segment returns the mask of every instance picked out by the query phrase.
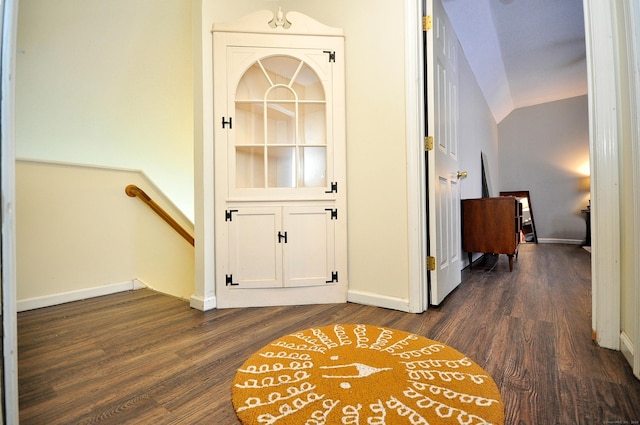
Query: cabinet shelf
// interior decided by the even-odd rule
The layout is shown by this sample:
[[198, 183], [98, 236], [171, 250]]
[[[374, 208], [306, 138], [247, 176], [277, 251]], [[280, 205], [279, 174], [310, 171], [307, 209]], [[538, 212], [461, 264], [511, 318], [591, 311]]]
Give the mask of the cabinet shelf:
[[326, 100], [286, 100], [270, 99], [266, 100], [262, 99], [239, 99], [235, 100], [235, 104], [252, 104], [275, 103], [279, 103], [296, 104], [294, 103], [303, 104], [318, 104], [322, 105], [327, 103]]
[[268, 143], [266, 145], [263, 141], [259, 143], [255, 143], [249, 144], [246, 143], [242, 144], [236, 144], [235, 147], [302, 147], [300, 148], [309, 147], [326, 147], [328, 144], [319, 144], [315, 143], [311, 144], [301, 144], [303, 143], [295, 144]]

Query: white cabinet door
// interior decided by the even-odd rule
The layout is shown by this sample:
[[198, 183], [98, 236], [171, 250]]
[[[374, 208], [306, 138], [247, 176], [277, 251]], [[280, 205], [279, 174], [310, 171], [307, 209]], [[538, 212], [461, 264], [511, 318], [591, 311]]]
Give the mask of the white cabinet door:
[[337, 210], [322, 206], [306, 206], [302, 207], [264, 207], [232, 209], [228, 211], [229, 244], [228, 248], [229, 264], [228, 271], [225, 275], [225, 287], [245, 289], [310, 286], [323, 286], [337, 282], [339, 276], [335, 268], [335, 223], [337, 219]]
[[222, 260], [218, 265], [219, 275], [215, 285], [219, 308], [293, 304], [332, 303], [345, 302], [347, 285], [346, 261], [337, 259], [337, 246], [346, 252], [344, 238], [336, 237], [340, 221], [340, 212], [327, 203], [310, 206], [281, 206], [232, 207], [226, 211], [226, 236], [228, 241], [218, 254], [218, 259]]
[[284, 241], [281, 235], [282, 209], [278, 207], [262, 207], [258, 208], [243, 208], [236, 210], [231, 209], [227, 212], [229, 219], [227, 223], [229, 238], [228, 250], [229, 260], [229, 269], [225, 276], [225, 286], [229, 287], [256, 288], [263, 288], [282, 287], [282, 248]]
[[332, 284], [338, 281], [339, 275], [335, 268], [335, 223], [337, 219], [337, 210], [320, 206], [316, 207], [293, 207], [285, 209], [284, 220], [284, 227], [287, 233], [287, 242], [284, 256], [285, 264], [284, 287], [319, 286]]
[[324, 47], [297, 49], [228, 46], [226, 51], [227, 67], [226, 71], [227, 97], [226, 111], [220, 119], [221, 134], [227, 138], [228, 196], [234, 199], [299, 199], [304, 198], [335, 199], [330, 189], [334, 178], [333, 95], [333, 70], [336, 66], [330, 54], [337, 47], [328, 42]]

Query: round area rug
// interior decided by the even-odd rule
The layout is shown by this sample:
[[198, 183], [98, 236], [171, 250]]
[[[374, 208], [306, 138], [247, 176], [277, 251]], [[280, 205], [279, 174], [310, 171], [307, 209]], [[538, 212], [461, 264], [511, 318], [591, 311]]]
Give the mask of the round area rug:
[[481, 367], [458, 351], [439, 342], [398, 330], [362, 324], [354, 325], [336, 325], [304, 330], [279, 338], [252, 355], [237, 371], [232, 387], [232, 401], [238, 417], [243, 424], [311, 425], [332, 424], [394, 425], [409, 424], [504, 424], [504, 408], [497, 386], [493, 380]]

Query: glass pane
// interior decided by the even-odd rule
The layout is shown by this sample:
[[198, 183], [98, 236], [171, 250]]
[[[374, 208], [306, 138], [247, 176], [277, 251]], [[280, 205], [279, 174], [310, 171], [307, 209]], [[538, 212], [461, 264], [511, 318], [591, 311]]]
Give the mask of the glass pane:
[[326, 145], [326, 122], [325, 103], [320, 104], [299, 104], [299, 124], [298, 144], [305, 144]]
[[267, 94], [266, 98], [269, 100], [278, 101], [287, 101], [296, 102], [296, 94], [287, 86], [282, 85], [278, 85], [273, 87]]
[[295, 151], [295, 147], [269, 147], [267, 155], [268, 179], [268, 187], [296, 187]]
[[315, 71], [305, 64], [295, 78], [293, 88], [297, 94], [299, 100], [325, 100], [324, 88]]
[[264, 102], [258, 103], [236, 103], [236, 110], [235, 121], [233, 126], [236, 136], [236, 145], [257, 144], [264, 144]]
[[311, 67], [299, 59], [287, 56], [272, 56], [257, 61], [245, 73], [240, 81], [236, 92], [234, 121], [236, 164], [236, 188], [272, 188], [327, 187], [327, 109], [323, 83]]
[[272, 86], [264, 72], [256, 62], [245, 73], [241, 79], [236, 90], [236, 100], [263, 100], [266, 92]]
[[299, 150], [299, 178], [298, 187], [323, 187], [327, 186], [326, 173], [326, 147], [301, 147]]
[[269, 102], [267, 105], [267, 143], [272, 144], [295, 144], [295, 103], [279, 103]]
[[275, 85], [280, 84], [289, 85], [296, 72], [300, 66], [301, 60], [286, 56], [271, 56], [273, 57], [265, 58], [260, 61], [267, 72], [274, 86]]
[[236, 147], [236, 188], [264, 188], [264, 147]]

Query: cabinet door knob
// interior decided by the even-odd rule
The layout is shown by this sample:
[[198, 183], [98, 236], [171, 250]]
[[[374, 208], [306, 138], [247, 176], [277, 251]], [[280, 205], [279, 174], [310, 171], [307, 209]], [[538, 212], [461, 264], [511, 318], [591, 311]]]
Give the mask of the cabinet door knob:
[[466, 171], [458, 171], [457, 174], [457, 178], [459, 179], [463, 178], [467, 178], [468, 174], [468, 172]]

